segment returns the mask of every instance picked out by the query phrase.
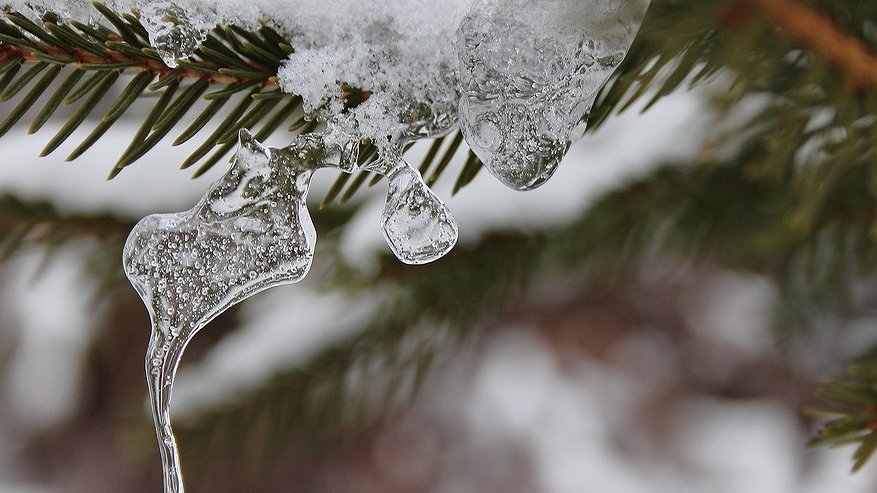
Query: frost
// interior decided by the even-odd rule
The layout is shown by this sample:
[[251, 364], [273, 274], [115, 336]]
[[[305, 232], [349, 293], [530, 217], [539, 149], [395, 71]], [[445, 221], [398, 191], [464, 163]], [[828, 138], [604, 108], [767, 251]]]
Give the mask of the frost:
[[574, 129], [583, 123], [597, 92], [624, 58], [636, 32], [645, 4], [618, 0], [597, 0], [574, 2], [554, 0], [477, 0], [458, 29], [458, 49], [463, 90], [459, 111], [462, 130], [469, 144], [492, 174], [513, 189], [528, 190], [538, 187], [552, 175], [571, 144]]
[[177, 4], [165, 1], [147, 2], [140, 10], [140, 20], [148, 33], [150, 42], [157, 51], [166, 65], [172, 68], [177, 67], [177, 59], [187, 59], [206, 38], [206, 26], [196, 27], [189, 18], [185, 11]]

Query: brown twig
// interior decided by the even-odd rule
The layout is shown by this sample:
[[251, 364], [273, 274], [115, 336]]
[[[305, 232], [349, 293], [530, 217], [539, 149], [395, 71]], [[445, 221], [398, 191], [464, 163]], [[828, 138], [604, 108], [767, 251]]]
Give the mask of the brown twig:
[[798, 0], [744, 0], [744, 2], [755, 6], [762, 11], [773, 24], [788, 36], [820, 56], [829, 64], [843, 70], [849, 76], [851, 88], [857, 89], [867, 86], [877, 87], [877, 58], [863, 41], [845, 32], [830, 19]]
[[[65, 52], [49, 45], [42, 44], [38, 45], [40, 52], [53, 57], [76, 59], [70, 64], [92, 64], [138, 62], [139, 66], [126, 67], [122, 70], [132, 72], [143, 71], [151, 73], [160, 80], [170, 75], [180, 78], [198, 78], [205, 79], [212, 83], [227, 84], [238, 84], [248, 82], [246, 78], [217, 73], [213, 71], [200, 71], [191, 68], [180, 66], [175, 69], [168, 68], [163, 62], [149, 58], [136, 58], [114, 50], [107, 50], [106, 56], [100, 57], [84, 50], [74, 48], [71, 53]], [[12, 59], [20, 59], [23, 63], [39, 61], [33, 51], [9, 44], [0, 43], [0, 66]], [[354, 107], [369, 99], [372, 92], [358, 89], [339, 83], [339, 87], [348, 107]], [[279, 83], [276, 76], [270, 76], [260, 83], [260, 87], [278, 87]], [[254, 71], [265, 71], [264, 67], [253, 65]]]
[[[246, 82], [250, 79], [208, 71], [200, 71], [191, 68], [180, 66], [176, 69], [169, 68], [161, 61], [146, 57], [138, 58], [113, 50], [107, 50], [105, 56], [99, 56], [84, 50], [75, 48], [67, 52], [46, 44], [37, 44], [39, 52], [56, 58], [71, 58], [75, 60], [70, 64], [95, 64], [135, 62], [139, 65], [124, 68], [125, 71], [143, 71], [151, 73], [159, 78], [163, 78], [174, 71], [177, 77], [186, 78], [206, 79], [211, 82], [223, 84], [237, 84]], [[20, 59], [24, 62], [36, 62], [40, 60], [35, 56], [34, 51], [4, 43], [0, 43], [0, 65], [11, 59], [16, 58]], [[262, 82], [262, 86], [277, 86], [276, 78], [267, 78]], [[262, 67], [254, 67], [254, 70], [262, 70]]]

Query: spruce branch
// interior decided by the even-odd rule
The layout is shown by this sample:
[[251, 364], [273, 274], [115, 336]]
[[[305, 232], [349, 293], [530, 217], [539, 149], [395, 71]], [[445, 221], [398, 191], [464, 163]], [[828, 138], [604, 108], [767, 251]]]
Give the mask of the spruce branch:
[[818, 390], [818, 394], [829, 409], [815, 411], [814, 414], [826, 416], [828, 420], [821, 428], [816, 438], [811, 441], [810, 446], [825, 446], [836, 447], [855, 445], [853, 472], [860, 470], [868, 461], [877, 449], [877, 365], [872, 361], [852, 365], [845, 374], [828, 381]]
[[[8, 12], [0, 24], [0, 100], [13, 100], [16, 94], [25, 94], [0, 125], [0, 136], [18, 123], [46, 92], [51, 94], [31, 124], [31, 133], [38, 131], [62, 104], [80, 106], [43, 151], [47, 155], [62, 145], [119, 83], [125, 88], [89, 135], [67, 156], [71, 161], [84, 153], [144, 96], [155, 95], [152, 111], [108, 176], [113, 177], [146, 154], [184, 121], [191, 121], [172, 143], [179, 146], [202, 132], [208, 134], [194, 152], [182, 161], [182, 168], [195, 167], [195, 177], [205, 173], [233, 149], [232, 137], [243, 127], [250, 127], [261, 140], [283, 129], [291, 134], [315, 131], [320, 126], [303, 118], [298, 97], [278, 90], [276, 71], [293, 48], [267, 24], [251, 31], [234, 25], [216, 27], [188, 60], [180, 60], [177, 68], [166, 67], [146, 38], [146, 32], [135, 15], [118, 13], [100, 4], [95, 4], [107, 25], [66, 24], [49, 12], [39, 24], [16, 12]], [[737, 95], [757, 90], [771, 74], [761, 70], [803, 45], [830, 65], [842, 68], [855, 89], [876, 80], [873, 57], [863, 42], [810, 7], [793, 0], [655, 0], [651, 6], [633, 47], [611, 83], [605, 88], [589, 118], [589, 129], [597, 129], [612, 112], [625, 110], [645, 96], [651, 97], [645, 109], [684, 84], [691, 88], [726, 70], [738, 74]], [[322, 203], [349, 201], [362, 188], [380, 182], [380, 176], [362, 175], [350, 178], [341, 174]], [[440, 179], [459, 150], [453, 146], [459, 135], [444, 141], [444, 153], [429, 153], [420, 168], [429, 181]], [[482, 165], [470, 150], [455, 178], [454, 193], [471, 181]], [[340, 84], [339, 88], [351, 108], [368, 98], [369, 92]], [[762, 29], [753, 28], [756, 8], [772, 21]], [[777, 43], [774, 24], [796, 44]], [[373, 147], [365, 143], [365, 159], [374, 159]], [[67, 78], [51, 93], [56, 78]], [[744, 35], [754, 42], [741, 45], [739, 38]], [[425, 175], [436, 164], [432, 176]]]
[[[67, 157], [68, 161], [78, 158], [94, 144], [137, 102], [150, 95], [159, 95], [143, 124], [109, 174], [110, 179], [147, 154], [198, 106], [204, 106], [173, 142], [174, 146], [185, 143], [206, 128], [215, 128], [188, 158], [183, 159], [181, 168], [186, 169], [198, 164], [193, 178], [204, 174], [233, 149], [235, 136], [241, 128], [253, 129], [257, 139], [264, 140], [283, 128], [291, 135], [312, 132], [320, 128], [317, 122], [307, 120], [300, 111], [301, 99], [279, 89], [276, 74], [281, 63], [293, 50], [276, 31], [266, 25], [251, 31], [233, 25], [215, 27], [193, 54], [174, 68], [166, 66], [146, 38], [146, 32], [135, 15], [121, 15], [97, 2], [95, 7], [111, 27], [86, 25], [75, 21], [64, 25], [55, 14], [47, 13], [39, 25], [20, 13], [8, 12], [5, 20], [0, 20], [0, 101], [7, 101], [26, 88], [26, 95], [0, 124], [0, 136], [8, 132], [31, 109], [62, 73], [63, 68], [74, 68], [38, 113], [30, 128], [30, 133], [37, 132], [62, 104], [71, 105], [78, 103], [79, 107], [43, 150], [41, 156], [51, 154], [63, 144], [120, 82], [127, 84], [92, 131]], [[341, 203], [348, 201], [366, 180], [367, 175], [358, 176], [348, 184], [346, 175], [341, 174], [324, 204], [336, 199]], [[348, 107], [352, 108], [368, 99], [370, 92], [339, 83], [339, 90]], [[361, 161], [365, 163], [377, 158], [374, 146], [364, 142]], [[457, 150], [456, 146], [440, 156], [440, 162], [451, 161]], [[467, 175], [478, 160], [470, 150], [466, 162], [470, 163]], [[434, 179], [443, 174], [446, 164], [434, 171]], [[376, 175], [367, 185], [371, 187], [381, 179]], [[428, 158], [420, 167], [427, 168], [433, 163]], [[456, 182], [466, 183], [461, 174]]]
[[107, 35], [106, 48], [102, 49], [95, 44], [86, 48], [73, 47], [67, 51], [43, 42], [37, 43], [24, 39], [7, 37], [4, 44], [0, 44], [0, 66], [14, 60], [21, 64], [42, 62], [59, 65], [77, 65], [84, 70], [106, 70], [123, 69], [128, 73], [145, 72], [160, 80], [170, 77], [177, 80], [194, 79], [204, 79], [212, 83], [228, 85], [250, 83], [253, 78], [258, 78], [260, 87], [277, 87], [276, 79], [264, 77], [264, 67], [252, 66], [253, 70], [247, 73], [216, 69], [210, 65], [189, 63], [177, 68], [169, 68], [147, 47], [138, 52], [125, 44], [120, 36], [111, 33]]
[[[0, 135], [8, 131], [25, 114], [59, 74], [59, 67], [72, 67], [73, 71], [40, 111], [31, 127], [31, 133], [38, 131], [62, 103], [69, 105], [78, 103], [79, 107], [40, 155], [50, 154], [68, 139], [102, 100], [107, 99], [117, 80], [126, 80], [127, 86], [110, 106], [90, 135], [67, 157], [70, 161], [87, 151], [142, 95], [159, 94], [152, 111], [126, 151], [113, 168], [110, 178], [143, 156], [157, 144], [194, 108], [202, 95], [214, 103], [200, 112], [197, 128], [189, 127], [175, 144], [179, 144], [190, 138], [213, 119], [221, 117], [220, 108], [246, 90], [250, 97], [263, 92], [277, 92], [276, 71], [289, 49], [274, 42], [277, 36], [267, 26], [252, 34], [233, 27], [213, 30], [192, 57], [175, 68], [167, 67], [146, 39], [146, 31], [134, 15], [121, 16], [97, 2], [95, 6], [113, 28], [86, 25], [75, 21], [65, 25], [52, 13], [44, 15], [41, 26], [15, 11], [6, 13], [7, 20], [0, 20], [0, 70], [5, 74], [0, 81], [1, 99], [7, 100], [31, 83], [32, 88], [0, 126]], [[265, 138], [298, 110], [295, 95], [282, 94], [276, 98], [282, 113], [272, 116], [273, 106], [257, 115], [231, 113], [221, 134], [212, 134], [186, 163], [191, 165], [205, 157], [213, 147], [221, 145], [220, 150], [200, 166], [201, 174], [231, 150], [220, 138], [245, 126], [255, 127], [267, 119], [274, 128], [262, 132]], [[49, 73], [34, 85], [35, 76], [50, 66]], [[18, 75], [23, 65], [32, 67]], [[222, 88], [208, 92], [206, 88], [214, 86]]]

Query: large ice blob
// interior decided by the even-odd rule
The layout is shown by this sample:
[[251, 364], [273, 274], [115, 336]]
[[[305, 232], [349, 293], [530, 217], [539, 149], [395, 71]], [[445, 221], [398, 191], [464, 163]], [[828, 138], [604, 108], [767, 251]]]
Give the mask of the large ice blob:
[[637, 31], [647, 4], [642, 0], [476, 0], [460, 25], [457, 42], [462, 90], [459, 112], [461, 127], [468, 143], [493, 175], [510, 187], [519, 190], [528, 190], [538, 187], [551, 177], [571, 144], [577, 127], [582, 125], [598, 91], [622, 61]]

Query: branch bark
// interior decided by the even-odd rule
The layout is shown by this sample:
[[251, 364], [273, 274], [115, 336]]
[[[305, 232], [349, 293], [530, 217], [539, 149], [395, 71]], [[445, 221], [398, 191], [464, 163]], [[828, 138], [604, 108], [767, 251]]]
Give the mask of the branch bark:
[[[184, 67], [179, 67], [175, 70], [166, 66], [160, 61], [144, 57], [135, 57], [113, 50], [107, 50], [106, 55], [101, 57], [84, 50], [76, 48], [72, 49], [72, 55], [57, 48], [43, 43], [37, 45], [41, 53], [60, 58], [74, 58], [68, 65], [117, 63], [134, 63], [138, 65], [118, 69], [130, 72], [139, 72], [143, 71], [151, 73], [160, 79], [172, 73], [181, 78], [204, 78], [213, 83], [228, 84], [235, 84], [247, 82], [245, 78], [217, 73], [213, 71], [200, 71]], [[16, 58], [22, 60], [22, 63], [40, 61], [33, 51], [8, 44], [0, 44], [0, 65], [11, 59]], [[264, 86], [277, 86], [276, 79], [268, 78], [260, 85]], [[261, 68], [254, 68], [254, 70], [261, 70]]]
[[868, 86], [877, 87], [877, 57], [862, 40], [845, 32], [830, 19], [798, 0], [745, 0], [763, 12], [766, 16], [780, 31], [820, 56], [829, 64], [843, 70], [849, 77], [851, 86], [856, 90]]

